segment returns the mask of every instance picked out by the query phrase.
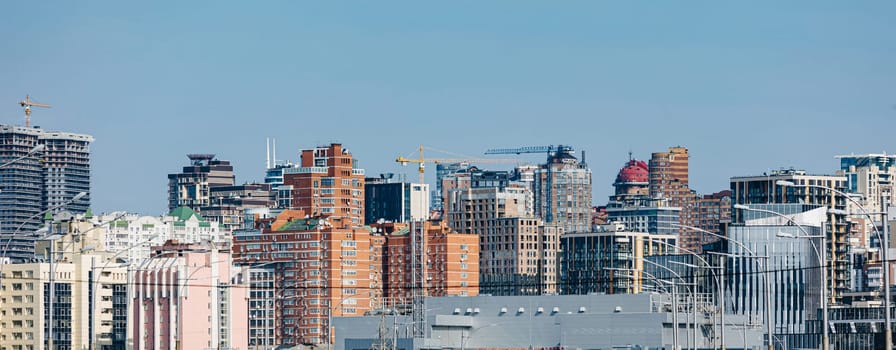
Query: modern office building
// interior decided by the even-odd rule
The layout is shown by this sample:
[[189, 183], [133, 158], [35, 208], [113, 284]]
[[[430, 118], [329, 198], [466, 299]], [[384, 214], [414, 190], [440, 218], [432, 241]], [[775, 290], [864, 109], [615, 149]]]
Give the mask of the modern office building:
[[183, 167], [182, 172], [168, 175], [168, 211], [181, 207], [186, 207], [201, 213], [203, 208], [208, 207], [212, 204], [211, 197], [211, 189], [220, 186], [233, 186], [235, 179], [232, 166], [229, 161], [220, 160], [216, 159], [214, 154], [187, 154], [191, 164]]
[[[65, 210], [75, 213], [85, 213], [90, 205], [90, 155], [89, 144], [94, 141], [93, 136], [63, 132], [50, 132], [37, 128], [0, 125], [0, 190], [0, 234], [7, 239], [9, 245], [0, 255], [7, 256], [14, 261], [26, 261], [34, 256], [34, 232], [41, 227], [44, 212], [56, 213]], [[73, 199], [80, 193], [85, 193], [77, 200]]]
[[[0, 331], [0, 348], [9, 349], [126, 349], [127, 269], [113, 261], [114, 255], [103, 251], [103, 235], [101, 231], [91, 230], [92, 224], [85, 221], [52, 222], [42, 233], [47, 233], [36, 241], [36, 257], [40, 262], [1, 264], [2, 277], [0, 312], [2, 316]], [[53, 344], [48, 343], [52, 337]]]
[[[846, 176], [818, 175], [809, 175], [805, 171], [789, 169], [775, 171], [759, 176], [732, 177], [730, 181], [732, 196], [731, 203], [751, 206], [761, 204], [802, 204], [797, 208], [784, 206], [779, 209], [791, 211], [782, 214], [796, 214], [810, 209], [823, 208], [827, 209], [823, 232], [826, 234], [825, 249], [828, 260], [831, 264], [828, 279], [831, 291], [832, 301], [838, 300], [840, 294], [849, 290], [850, 284], [850, 261], [848, 253], [849, 223], [846, 218], [845, 212], [847, 200], [834, 192], [821, 188], [779, 185], [777, 181], [787, 181], [799, 185], [819, 185], [841, 190], [845, 188]], [[742, 210], [734, 210], [732, 216], [732, 224], [740, 224], [759, 214], [754, 211]]]
[[592, 175], [584, 160], [581, 162], [572, 154], [573, 150], [568, 147], [561, 147], [549, 154], [547, 162], [535, 171], [534, 192], [535, 214], [543, 220], [545, 224], [559, 225], [566, 232], [586, 232], [590, 230], [591, 217]]
[[337, 143], [333, 143], [328, 146], [302, 150], [301, 155], [300, 167], [283, 169], [284, 185], [291, 186], [293, 199], [291, 209], [301, 210], [312, 216], [325, 216], [346, 217], [350, 218], [353, 225], [360, 226], [364, 224], [364, 171], [348, 149]]
[[[754, 212], [739, 213], [743, 221], [732, 225], [728, 229], [728, 237], [745, 245], [749, 251], [736, 244], [727, 245], [728, 253], [742, 257], [727, 259], [726, 265], [726, 305], [729, 312], [740, 315], [764, 314], [767, 297], [771, 300], [773, 332], [787, 343], [787, 348], [817, 348], [818, 339], [796, 336], [808, 331], [807, 324], [816, 319], [817, 311], [821, 306], [821, 284], [819, 255], [814, 247], [821, 247], [821, 240], [781, 237], [781, 233], [797, 236], [814, 236], [823, 234], [827, 225], [827, 208], [815, 205], [790, 203], [792, 204], [753, 204], [749, 206], [762, 210], [770, 210], [787, 215], [788, 219], [766, 213]], [[754, 253], [760, 256], [769, 256], [766, 266], [766, 259], [750, 258]], [[765, 276], [771, 277], [769, 283], [771, 290], [766, 290]], [[767, 269], [773, 273], [761, 273]]]
[[676, 253], [677, 235], [661, 235], [628, 231], [623, 224], [600, 225], [594, 232], [580, 232], [566, 233], [561, 236], [560, 294], [588, 294], [592, 293], [613, 294], [624, 294], [641, 293], [643, 289], [644, 256]]
[[136, 350], [154, 349], [159, 350], [194, 349], [248, 349], [249, 342], [248, 335], [248, 271], [233, 267], [229, 244], [217, 244], [191, 245], [170, 241], [160, 247], [155, 247], [152, 256], [130, 271], [129, 284], [139, 286], [130, 292], [131, 306], [127, 312], [128, 322], [129, 348]]
[[380, 178], [365, 178], [364, 189], [365, 223], [370, 224], [375, 223], [381, 220], [395, 222], [407, 222], [411, 220], [417, 221], [429, 219], [430, 209], [429, 201], [430, 197], [428, 184], [416, 184], [405, 182], [397, 182], [392, 180], [392, 174], [382, 174]]

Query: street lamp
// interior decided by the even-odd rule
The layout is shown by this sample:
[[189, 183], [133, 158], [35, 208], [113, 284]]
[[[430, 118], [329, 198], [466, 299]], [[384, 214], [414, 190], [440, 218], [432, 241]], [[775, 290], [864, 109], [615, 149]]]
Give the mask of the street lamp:
[[[771, 305], [770, 270], [768, 256], [761, 256], [757, 254], [743, 243], [739, 241], [701, 228], [685, 225], [673, 224], [674, 226], [678, 226], [696, 230], [705, 234], [708, 234], [714, 237], [724, 239], [737, 245], [750, 254], [750, 257], [759, 259], [760, 258], [765, 258], [765, 268], [764, 275], [766, 294], [765, 312], [766, 314], [767, 330], [768, 338], [772, 340], [773, 334]], [[734, 257], [732, 254], [717, 254], [720, 255], [730, 257]], [[723, 307], [722, 314], [724, 316], [724, 299], [722, 302]], [[770, 342], [769, 346], [770, 350], [773, 346]], [[767, 243], [766, 244], [766, 250], [768, 250]], [[724, 349], [724, 344], [722, 344], [722, 349]], [[724, 320], [722, 322], [724, 328]], [[720, 275], [724, 276], [724, 273]]]
[[3, 168], [19, 161], [30, 156], [35, 153], [43, 152], [46, 148], [44, 144], [39, 144], [37, 145], [36, 145], [24, 155], [16, 158], [0, 165], [0, 168]]
[[[693, 338], [695, 349], [697, 340], [696, 335], [696, 330], [697, 314], [696, 310], [697, 298], [696, 292], [697, 280], [696, 269], [703, 268], [710, 269], [711, 272], [713, 268], [721, 270], [723, 268], [720, 266], [707, 266], [703, 267], [687, 263], [676, 261], [670, 261], [670, 263], [686, 266], [696, 270], [692, 276], [694, 288], [693, 298], [694, 298], [693, 312], [694, 320], [694, 331]], [[720, 313], [724, 314], [724, 300], [722, 304], [723, 305]], [[724, 322], [722, 322], [722, 327], [724, 330]], [[722, 344], [721, 348], [724, 349], [724, 344]]]
[[[736, 209], [760, 212], [774, 215], [785, 219], [797, 227], [804, 235], [797, 236], [784, 232], [777, 232], [777, 237], [794, 238], [804, 238], [809, 239], [809, 241], [815, 251], [819, 261], [821, 277], [821, 284], [820, 288], [821, 304], [823, 310], [822, 343], [822, 350], [828, 350], [829, 339], [828, 320], [827, 277], [826, 254], [816, 246], [814, 242], [811, 238], [820, 238], [822, 247], [824, 247], [826, 238], [824, 234], [820, 235], [810, 235], [805, 228], [790, 217], [786, 215], [772, 210], [755, 208], [742, 204], [736, 204], [732, 207]], [[769, 347], [773, 348], [772, 339], [769, 339]]]
[[80, 192], [71, 198], [71, 199], [42, 211], [35, 214], [23, 221], [16, 229], [12, 234], [10, 234], [3, 248], [0, 252], [0, 255], [7, 256], [7, 251], [10, 244], [12, 240], [18, 233], [29, 221], [42, 215], [70, 204], [79, 200], [86, 196], [88, 194], [85, 192]]
[[[785, 186], [815, 188], [819, 188], [827, 190], [840, 195], [855, 205], [872, 223], [872, 227], [883, 247], [881, 250], [881, 258], [882, 269], [884, 272], [883, 277], [885, 304], [884, 310], [885, 314], [885, 349], [892, 349], [892, 333], [890, 321], [891, 317], [891, 294], [889, 276], [890, 271], [889, 267], [890, 263], [888, 259], [888, 226], [886, 217], [888, 208], [888, 198], [881, 193], [882, 216], [881, 223], [884, 229], [883, 235], [878, 229], [877, 226], [873, 224], [874, 220], [866, 209], [851, 196], [844, 192], [831, 187], [815, 184], [796, 184], [790, 181], [779, 180], [775, 183], [780, 186]], [[848, 215], [844, 211], [843, 215]], [[827, 329], [827, 324], [824, 328]]]
[[[620, 271], [639, 272], [648, 276], [659, 282], [665, 283], [671, 285], [672, 309], [673, 325], [672, 329], [673, 345], [673, 350], [680, 350], [678, 338], [678, 312], [676, 288], [680, 285], [684, 285], [687, 292], [691, 293], [694, 301], [694, 312], [696, 312], [696, 283], [691, 285], [686, 283], [683, 277], [675, 271], [663, 265], [657, 264], [643, 258], [640, 259], [645, 262], [652, 264], [657, 267], [665, 269], [682, 281], [681, 283], [660, 279], [645, 271], [627, 268], [615, 268], [605, 267], [604, 270], [615, 271]], [[696, 348], [696, 313], [694, 319], [693, 333], [694, 345]], [[635, 275], [627, 275], [626, 277], [634, 279]], [[687, 320], [686, 322], [686, 328], [689, 327]]]
[[[715, 283], [720, 292], [720, 296], [719, 296], [721, 315], [720, 337], [721, 349], [725, 350], [725, 340], [724, 333], [725, 335], [724, 318], [724, 305], [721, 303], [724, 299], [724, 289], [721, 283], [719, 275], [711, 268], [710, 272], [713, 277]], [[656, 242], [672, 248], [680, 250], [693, 256], [708, 267], [712, 265], [707, 260], [695, 252], [677, 245], [668, 243], [664, 241], [656, 239], [653, 239], [649, 237], [644, 237], [649, 241]]]

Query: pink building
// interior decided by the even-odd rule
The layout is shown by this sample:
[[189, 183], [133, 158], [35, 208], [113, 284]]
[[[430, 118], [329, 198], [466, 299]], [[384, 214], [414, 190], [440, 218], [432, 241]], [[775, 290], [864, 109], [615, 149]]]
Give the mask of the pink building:
[[153, 248], [153, 255], [130, 273], [134, 286], [129, 313], [128, 333], [134, 350], [224, 349], [248, 350], [248, 333], [247, 274], [233, 266], [229, 247], [221, 244], [200, 245], [187, 245], [169, 241], [164, 246]]

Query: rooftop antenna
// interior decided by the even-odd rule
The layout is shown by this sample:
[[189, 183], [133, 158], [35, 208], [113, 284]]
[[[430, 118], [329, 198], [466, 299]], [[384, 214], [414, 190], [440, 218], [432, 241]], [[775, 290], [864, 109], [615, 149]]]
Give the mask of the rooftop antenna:
[[266, 138], [266, 169], [270, 169], [271, 168], [270, 155], [270, 138]]
[[276, 138], [273, 138], [272, 141], [272, 154], [273, 158], [272, 158], [274, 166], [276, 166], [277, 162], [276, 151]]

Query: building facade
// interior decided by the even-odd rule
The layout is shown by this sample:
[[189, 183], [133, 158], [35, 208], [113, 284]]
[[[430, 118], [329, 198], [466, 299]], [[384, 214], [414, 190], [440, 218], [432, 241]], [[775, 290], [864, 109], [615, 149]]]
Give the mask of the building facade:
[[620, 224], [598, 226], [596, 232], [566, 233], [561, 236], [561, 243], [560, 294], [588, 294], [592, 293], [613, 294], [621, 294], [642, 293], [645, 277], [641, 275], [645, 269], [643, 259], [647, 256], [674, 253], [678, 235], [662, 235], [628, 231]]
[[248, 273], [233, 266], [229, 246], [220, 244], [190, 245], [169, 241], [163, 246], [154, 248], [153, 255], [128, 273], [131, 285], [140, 286], [131, 292], [131, 307], [128, 311], [128, 332], [131, 341], [130, 348], [135, 350], [150, 349], [158, 350], [195, 349], [248, 349]]
[[547, 224], [555, 224], [561, 226], [565, 232], [586, 232], [590, 230], [591, 216], [592, 177], [591, 171], [584, 162], [580, 162], [573, 156], [571, 148], [561, 147], [555, 152], [550, 154], [546, 163], [535, 171], [534, 192], [535, 214]]
[[[799, 185], [818, 185], [843, 190], [846, 183], [845, 176], [819, 175], [809, 175], [805, 171], [789, 169], [776, 171], [760, 176], [733, 177], [730, 181], [732, 194], [731, 203], [751, 206], [766, 204], [801, 204], [797, 207], [783, 206], [778, 209], [789, 211], [782, 214], [794, 214], [816, 208], [823, 208], [827, 209], [824, 232], [826, 236], [824, 248], [831, 266], [828, 272], [829, 290], [833, 301], [838, 300], [841, 293], [848, 291], [850, 287], [850, 261], [848, 252], [849, 224], [845, 215], [846, 199], [832, 192], [822, 188], [779, 185], [777, 181], [787, 181]], [[732, 224], [741, 224], [752, 217], [763, 216], [755, 212], [746, 210], [734, 210], [732, 214]]]
[[295, 168], [286, 168], [283, 173], [284, 185], [291, 186], [293, 200], [291, 208], [297, 210], [301, 210], [312, 216], [326, 216], [349, 217], [353, 225], [360, 226], [364, 224], [364, 171], [348, 149], [337, 143], [333, 143], [328, 146], [302, 150], [300, 166]]
[[[85, 213], [90, 205], [90, 155], [89, 144], [95, 140], [89, 135], [60, 132], [50, 132], [37, 128], [0, 125], [0, 177], [0, 233], [8, 243], [2, 254], [11, 258], [15, 261], [26, 261], [34, 256], [34, 234], [41, 226], [44, 212], [56, 213], [64, 210], [76, 213]], [[85, 193], [77, 201], [73, 199], [80, 193]]]
[[[88, 221], [66, 221], [54, 222], [48, 227], [47, 234], [36, 242], [36, 257], [40, 262], [8, 264], [0, 265], [3, 277], [0, 292], [0, 313], [2, 317], [0, 331], [0, 348], [11, 349], [81, 349], [86, 348], [108, 350], [126, 349], [127, 272], [126, 267], [113, 262], [114, 255], [103, 250], [103, 232], [91, 230], [92, 226]], [[52, 333], [53, 344], [48, 343]]]
[[370, 232], [366, 228], [354, 226], [349, 217], [307, 217], [303, 210], [284, 210], [275, 219], [256, 222], [256, 228], [234, 231], [234, 257], [240, 265], [272, 268], [275, 272], [275, 297], [266, 302], [273, 304], [275, 322], [273, 330], [276, 344], [291, 346], [317, 344], [325, 344], [330, 336], [327, 321], [331, 316], [360, 315], [371, 309], [371, 295], [381, 295], [381, 291], [374, 291], [378, 286], [372, 283], [371, 266], [377, 263], [371, 261]]
[[379, 219], [395, 222], [403, 222], [425, 220], [429, 219], [430, 197], [428, 184], [416, 184], [404, 182], [394, 182], [384, 175], [379, 178], [366, 178], [364, 188], [365, 222], [369, 224], [376, 223]]

